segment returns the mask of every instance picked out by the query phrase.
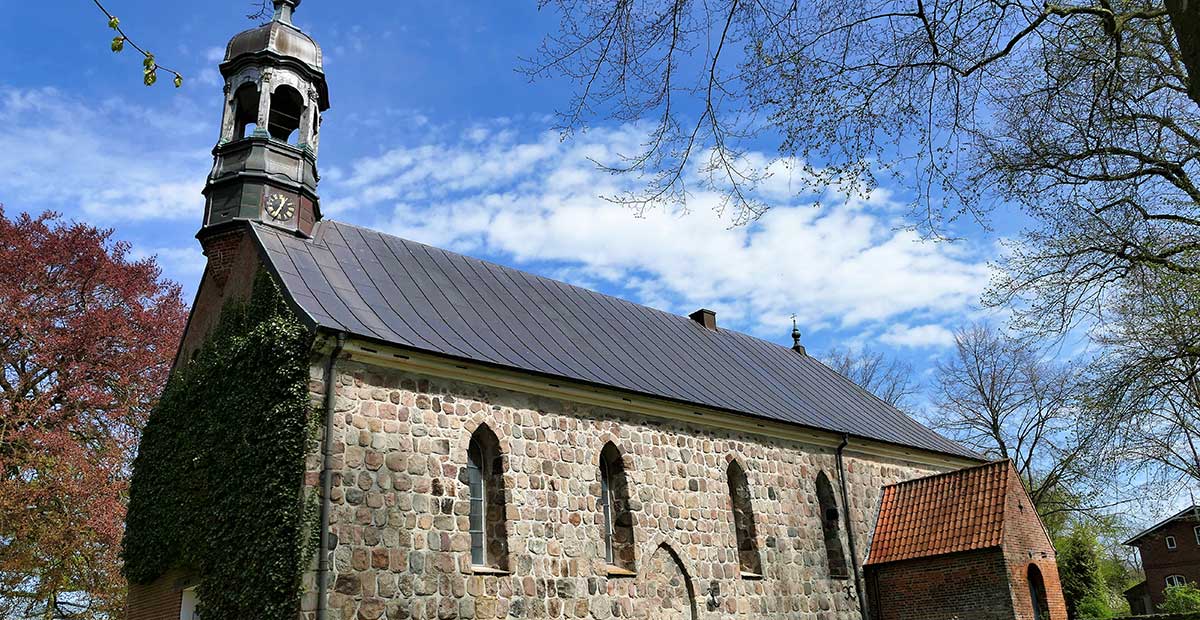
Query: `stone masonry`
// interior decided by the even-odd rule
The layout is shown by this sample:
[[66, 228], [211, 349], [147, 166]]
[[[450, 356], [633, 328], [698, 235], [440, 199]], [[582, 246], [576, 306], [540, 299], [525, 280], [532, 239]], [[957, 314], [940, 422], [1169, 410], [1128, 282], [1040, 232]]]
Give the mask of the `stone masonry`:
[[[757, 618], [858, 619], [852, 579], [829, 579], [815, 480], [821, 470], [838, 486], [835, 450], [771, 437], [683, 424], [668, 420], [340, 360], [335, 400], [333, 530], [336, 540], [329, 608], [333, 620], [392, 618]], [[474, 574], [469, 558], [468, 489], [460, 480], [471, 433], [485, 423], [499, 438], [503, 455], [510, 573]], [[634, 575], [610, 576], [604, 559], [598, 468], [600, 451], [610, 441], [620, 450], [629, 481], [636, 545]], [[937, 472], [932, 467], [846, 453], [850, 506], [860, 558], [865, 553], [883, 485]], [[763, 574], [760, 579], [740, 576], [726, 472], [730, 459], [737, 459], [747, 473]], [[316, 578], [312, 570], [305, 576], [304, 618], [314, 618]], [[323, 367], [316, 361], [309, 386], [315, 403], [323, 397]], [[319, 448], [313, 447], [307, 484], [317, 486], [320, 468]], [[717, 606], [710, 609], [709, 594], [715, 583]]]

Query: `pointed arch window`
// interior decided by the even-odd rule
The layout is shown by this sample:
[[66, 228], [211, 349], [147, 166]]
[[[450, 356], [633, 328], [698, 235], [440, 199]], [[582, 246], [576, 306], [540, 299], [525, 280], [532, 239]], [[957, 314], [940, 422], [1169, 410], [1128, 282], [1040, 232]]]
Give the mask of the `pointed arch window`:
[[849, 572], [840, 534], [840, 516], [833, 488], [828, 477], [822, 470], [818, 475], [816, 481], [816, 488], [823, 534], [824, 542], [830, 577], [837, 579], [845, 579], [849, 577]]
[[634, 570], [634, 545], [633, 518], [630, 505], [630, 497], [628, 481], [622, 457], [618, 449], [610, 441], [603, 449], [600, 456], [600, 500], [602, 515], [606, 562], [611, 566], [630, 571]]
[[728, 466], [727, 475], [737, 546], [740, 571], [745, 575], [759, 576], [762, 572], [761, 559], [757, 545], [756, 530], [747, 475], [737, 461], [732, 461]]
[[503, 462], [498, 439], [486, 425], [481, 425], [471, 437], [467, 455], [466, 482], [469, 492], [469, 523], [471, 562], [473, 566], [502, 570], [508, 570], [507, 530]]

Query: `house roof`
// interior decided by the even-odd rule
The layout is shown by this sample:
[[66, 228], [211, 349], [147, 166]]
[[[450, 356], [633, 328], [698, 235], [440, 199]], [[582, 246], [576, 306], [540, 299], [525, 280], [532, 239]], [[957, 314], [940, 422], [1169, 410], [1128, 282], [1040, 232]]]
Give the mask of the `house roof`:
[[1002, 545], [1007, 500], [1016, 472], [1010, 461], [1004, 460], [887, 486], [884, 490], [879, 513], [866, 564], [871, 565], [994, 547]]
[[308, 240], [253, 222], [252, 229], [287, 294], [315, 326], [443, 356], [575, 381], [971, 459], [979, 456], [928, 429], [808, 355], [728, 329], [710, 330], [693, 320], [592, 291], [357, 226], [324, 219]]
[[1140, 539], [1177, 520], [1186, 519], [1200, 521], [1200, 505], [1193, 505], [1143, 530], [1123, 543], [1125, 545], [1133, 545]]

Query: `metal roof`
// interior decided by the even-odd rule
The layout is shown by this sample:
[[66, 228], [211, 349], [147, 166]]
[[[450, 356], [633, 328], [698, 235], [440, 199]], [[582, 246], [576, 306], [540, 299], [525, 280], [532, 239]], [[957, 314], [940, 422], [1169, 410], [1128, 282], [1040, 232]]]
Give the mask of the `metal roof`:
[[928, 429], [808, 355], [736, 331], [708, 329], [693, 320], [564, 283], [357, 226], [324, 219], [308, 240], [255, 222], [251, 227], [288, 295], [316, 326], [421, 351], [586, 383], [967, 458], [979, 456]]
[[1158, 522], [1135, 535], [1121, 544], [1128, 545], [1132, 545], [1140, 539], [1150, 534], [1168, 524], [1181, 519], [1200, 521], [1200, 505], [1193, 505], [1177, 513], [1172, 516]]

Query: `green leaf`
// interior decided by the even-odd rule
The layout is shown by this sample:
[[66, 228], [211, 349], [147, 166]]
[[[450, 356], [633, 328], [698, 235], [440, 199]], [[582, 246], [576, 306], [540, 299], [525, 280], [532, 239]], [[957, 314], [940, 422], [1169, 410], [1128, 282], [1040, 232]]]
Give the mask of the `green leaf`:
[[151, 86], [156, 83], [157, 79], [156, 70], [150, 69], [144, 72], [144, 82], [146, 86]]
[[112, 16], [109, 21], [108, 24], [110, 28], [115, 30], [118, 29], [120, 23], [118, 17]]
[[124, 49], [125, 38], [121, 36], [117, 36], [112, 40], [111, 48], [113, 52], [120, 52]]
[[146, 53], [143, 63], [145, 68], [148, 70], [152, 70], [155, 64], [155, 59], [153, 54]]
[[175, 79], [174, 80], [174, 85], [177, 89], [178, 88], [182, 87], [183, 83], [183, 77], [180, 75], [176, 75]]

